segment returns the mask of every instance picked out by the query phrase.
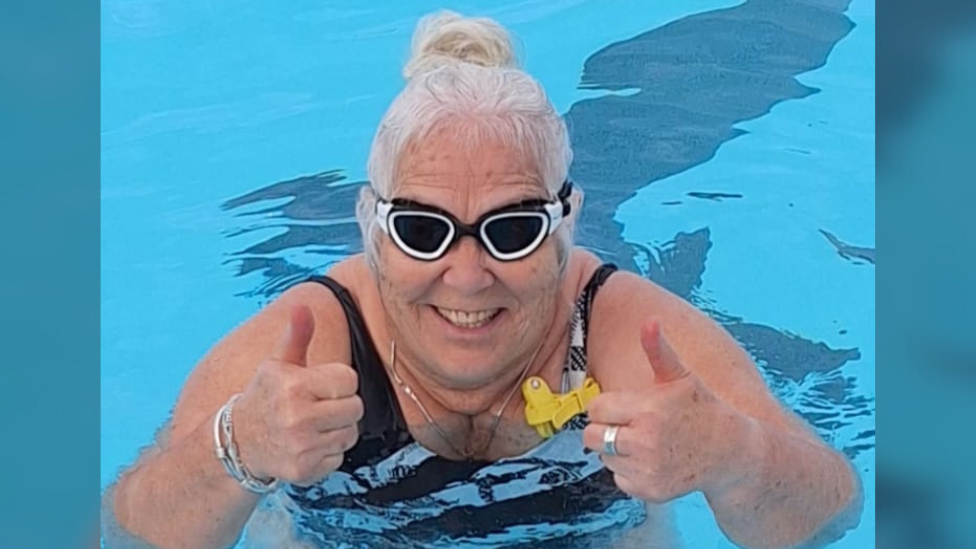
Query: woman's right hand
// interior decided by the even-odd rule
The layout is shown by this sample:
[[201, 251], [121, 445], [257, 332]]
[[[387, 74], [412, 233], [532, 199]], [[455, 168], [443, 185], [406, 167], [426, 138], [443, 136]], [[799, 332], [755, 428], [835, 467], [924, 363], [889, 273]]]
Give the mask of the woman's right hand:
[[261, 363], [234, 409], [234, 437], [242, 462], [252, 475], [263, 479], [274, 477], [284, 482], [307, 486], [316, 483], [341, 466], [346, 451], [354, 446], [359, 437], [358, 422], [363, 417], [364, 407], [358, 392], [358, 375], [351, 366], [339, 363], [307, 365], [307, 351], [315, 329], [314, 317], [307, 306], [298, 306], [291, 311], [289, 325], [273, 353]]

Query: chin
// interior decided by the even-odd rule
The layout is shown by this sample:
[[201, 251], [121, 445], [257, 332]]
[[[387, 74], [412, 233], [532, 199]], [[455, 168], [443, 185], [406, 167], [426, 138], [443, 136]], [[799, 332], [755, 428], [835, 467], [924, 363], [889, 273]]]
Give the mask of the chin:
[[498, 377], [500, 364], [504, 361], [499, 355], [497, 347], [485, 349], [481, 348], [459, 347], [449, 343], [433, 345], [429, 350], [433, 354], [431, 364], [435, 365], [437, 371], [457, 388], [476, 388]]

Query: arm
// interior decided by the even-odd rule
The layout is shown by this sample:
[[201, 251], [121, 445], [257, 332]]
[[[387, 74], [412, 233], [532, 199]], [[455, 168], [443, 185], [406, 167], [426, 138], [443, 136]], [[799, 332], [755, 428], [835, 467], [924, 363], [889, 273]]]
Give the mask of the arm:
[[105, 494], [108, 516], [103, 518], [103, 533], [108, 549], [139, 547], [182, 548], [218, 548], [229, 547], [235, 544], [260, 497], [242, 489], [226, 472], [214, 456], [212, 435], [204, 420], [198, 428], [175, 443], [160, 441], [143, 455]]
[[[212, 429], [215, 414], [231, 395], [246, 390], [264, 358], [278, 354], [278, 344], [296, 306], [305, 303], [326, 303], [316, 309], [314, 321], [327, 326], [345, 326], [343, 313], [331, 293], [314, 285], [296, 286], [217, 344], [194, 370], [185, 385], [173, 413], [171, 425], [107, 493], [120, 537], [134, 537], [161, 548], [219, 548], [233, 546], [261, 497], [244, 489], [226, 472], [216, 456]], [[309, 357], [338, 360], [349, 353], [345, 329], [318, 330], [313, 336], [309, 327], [304, 344]], [[250, 467], [255, 457], [246, 453], [247, 427], [255, 425], [246, 415], [247, 407], [243, 398], [235, 411], [235, 436], [246, 464]], [[114, 547], [110, 534], [112, 528], [105, 528], [107, 547]], [[267, 476], [256, 470], [256, 476]]]
[[[704, 493], [723, 532], [733, 541], [745, 547], [791, 547], [837, 537], [859, 520], [861, 495], [857, 476], [844, 456], [829, 448], [798, 416], [784, 409], [766, 386], [752, 360], [725, 330], [685, 301], [630, 273], [613, 275], [595, 299], [591, 343], [594, 373], [607, 393], [641, 393], [610, 402], [613, 396], [596, 405], [596, 415], [609, 412], [609, 417], [638, 417], [633, 430], [621, 429], [621, 443], [627, 442], [625, 435], [645, 437], [630, 444], [646, 455], [617, 463], [615, 457], [605, 460], [620, 466], [624, 484], [640, 478], [631, 488], [651, 499], [670, 499], [698, 489]], [[660, 349], [643, 341], [640, 328], [650, 315], [659, 322]], [[648, 373], [649, 361], [653, 372], [664, 364], [672, 379], [665, 382]], [[661, 485], [660, 473], [679, 474], [683, 480]], [[599, 447], [602, 431], [589, 433], [593, 447]], [[646, 434], [662, 431], [670, 428], [660, 440]], [[669, 452], [679, 455], [666, 470]], [[644, 469], [627, 470], [638, 461]]]
[[858, 525], [863, 503], [863, 494], [858, 476], [844, 456], [822, 444], [801, 438], [774, 426], [755, 423], [755, 441], [743, 446], [738, 468], [741, 479], [725, 490], [706, 491], [705, 495], [720, 527], [729, 538], [746, 547], [822, 547], [841, 538], [848, 530]]

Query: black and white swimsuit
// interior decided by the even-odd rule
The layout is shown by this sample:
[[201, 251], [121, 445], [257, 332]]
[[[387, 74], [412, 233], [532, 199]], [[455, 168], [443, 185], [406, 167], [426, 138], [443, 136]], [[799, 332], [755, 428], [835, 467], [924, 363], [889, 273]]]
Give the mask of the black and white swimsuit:
[[[579, 415], [558, 433], [522, 455], [491, 462], [474, 460], [455, 461], [439, 457], [419, 444], [410, 435], [392, 385], [352, 297], [342, 286], [326, 276], [310, 279], [331, 289], [345, 309], [351, 336], [352, 362], [358, 371], [365, 414], [360, 423], [360, 441], [346, 454], [342, 467], [312, 487], [286, 486], [266, 497], [256, 514], [287, 516], [270, 532], [268, 520], [251, 520], [247, 540], [281, 540], [283, 523], [297, 546], [312, 548], [414, 548], [517, 547], [552, 549], [606, 545], [646, 518], [645, 504], [619, 491], [597, 454], [584, 448], [581, 438], [586, 419]], [[598, 289], [616, 267], [604, 264], [597, 270], [576, 302], [571, 332], [570, 353], [562, 375], [562, 393], [581, 386], [587, 374], [586, 338], [590, 307]]]

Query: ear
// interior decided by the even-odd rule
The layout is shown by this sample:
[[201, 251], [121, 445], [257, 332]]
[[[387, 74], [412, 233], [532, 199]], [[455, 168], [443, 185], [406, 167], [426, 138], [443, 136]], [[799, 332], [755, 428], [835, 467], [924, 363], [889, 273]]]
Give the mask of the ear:
[[570, 213], [564, 218], [562, 222], [566, 227], [566, 229], [570, 236], [571, 240], [575, 238], [575, 233], [576, 223], [579, 217], [584, 201], [584, 194], [581, 188], [574, 184], [572, 193], [568, 199], [570, 206]]
[[581, 187], [574, 184], [573, 191], [569, 199], [571, 205], [570, 220], [574, 225], [584, 204], [584, 193]]

